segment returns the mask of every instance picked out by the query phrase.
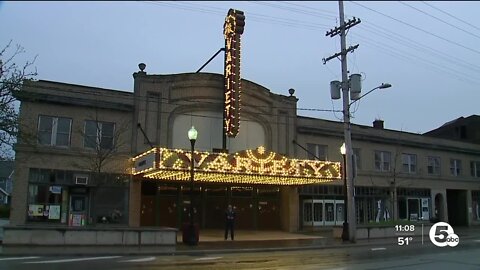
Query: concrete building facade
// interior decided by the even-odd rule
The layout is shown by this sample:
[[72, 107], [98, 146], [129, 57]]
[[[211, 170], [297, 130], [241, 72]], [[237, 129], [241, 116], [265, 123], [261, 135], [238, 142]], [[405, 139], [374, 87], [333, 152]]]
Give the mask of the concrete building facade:
[[[161, 75], [150, 75], [142, 70], [134, 73], [134, 93], [44, 81], [27, 82], [18, 97], [21, 101], [20, 113], [21, 129], [27, 136], [16, 145], [15, 181], [12, 204], [12, 224], [37, 224], [52, 223], [68, 226], [85, 226], [89, 224], [116, 223], [132, 226], [164, 226], [181, 228], [183, 223], [189, 218], [187, 209], [192, 202], [195, 206], [196, 220], [202, 228], [218, 228], [223, 226], [223, 215], [227, 204], [234, 204], [238, 215], [238, 227], [246, 229], [277, 229], [295, 231], [343, 224], [344, 201], [343, 182], [340, 178], [332, 178], [321, 184], [299, 185], [277, 185], [272, 182], [249, 184], [238, 184], [234, 182], [203, 182], [196, 185], [193, 193], [188, 192], [189, 182], [176, 179], [153, 179], [131, 174], [132, 158], [156, 147], [166, 149], [190, 149], [187, 132], [194, 125], [199, 134], [195, 147], [196, 151], [218, 152], [222, 147], [223, 95], [224, 79], [222, 75], [209, 73]], [[430, 137], [417, 134], [384, 129], [378, 121], [374, 127], [352, 125], [352, 136], [355, 159], [355, 199], [357, 223], [365, 224], [397, 219], [427, 222], [432, 219], [445, 220], [458, 225], [480, 224], [480, 170], [469, 168], [470, 164], [480, 164], [480, 145]], [[292, 91], [289, 95], [279, 95], [253, 82], [242, 80], [240, 131], [236, 138], [226, 138], [228, 153], [237, 153], [253, 149], [265, 149], [288, 159], [302, 159], [341, 162], [342, 157], [339, 150], [343, 139], [343, 123], [299, 116], [296, 112], [297, 100]]]

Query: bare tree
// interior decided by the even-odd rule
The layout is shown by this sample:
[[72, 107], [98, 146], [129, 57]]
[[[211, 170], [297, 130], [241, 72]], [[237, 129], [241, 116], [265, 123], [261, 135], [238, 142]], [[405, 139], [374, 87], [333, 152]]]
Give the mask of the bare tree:
[[[129, 161], [130, 159], [128, 147], [128, 135], [131, 129], [130, 124], [128, 121], [114, 123], [110, 122], [102, 121], [101, 113], [99, 109], [95, 107], [95, 113], [86, 120], [84, 128], [77, 131], [82, 136], [84, 145], [86, 149], [80, 152], [80, 158], [74, 162], [76, 167], [89, 172], [92, 181], [97, 187], [91, 192], [91, 203], [95, 206], [95, 193], [104, 185], [110, 184], [111, 178], [108, 177], [114, 174], [126, 174], [130, 166]], [[90, 214], [93, 218], [93, 222], [96, 223], [96, 208], [93, 207]]]
[[[401, 130], [397, 139], [397, 143], [395, 145], [395, 150], [393, 154], [392, 179], [390, 183], [391, 190], [392, 194], [392, 212], [393, 220], [398, 220], [398, 189], [399, 187], [408, 185], [413, 180], [409, 179], [399, 180], [399, 176], [402, 170], [403, 163], [402, 157], [403, 149], [400, 145], [402, 135]], [[400, 168], [397, 166], [400, 165]]]
[[15, 61], [17, 57], [26, 52], [22, 46], [18, 45], [12, 48], [12, 41], [10, 41], [4, 48], [0, 50], [0, 159], [12, 159], [13, 155], [12, 146], [20, 135], [18, 125], [18, 103], [16, 104], [15, 94], [20, 91], [24, 80], [29, 80], [36, 76], [37, 74], [36, 68], [33, 67], [36, 57], [31, 61], [27, 61], [22, 65], [18, 65]]

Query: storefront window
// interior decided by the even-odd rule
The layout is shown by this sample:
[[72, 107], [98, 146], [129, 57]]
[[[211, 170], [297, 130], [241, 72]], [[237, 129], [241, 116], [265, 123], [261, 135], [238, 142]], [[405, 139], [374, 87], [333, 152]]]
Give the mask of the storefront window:
[[59, 223], [61, 220], [62, 186], [50, 185], [39, 185], [29, 184], [28, 205], [28, 221], [46, 221], [50, 222]]
[[[95, 196], [92, 207], [95, 208], [94, 213], [90, 213], [95, 217], [97, 223], [120, 224], [124, 224], [128, 223], [128, 217], [127, 213], [128, 209], [128, 189], [127, 187], [128, 179], [125, 175], [105, 174], [104, 175], [98, 176], [100, 185], [96, 186]], [[155, 182], [149, 186], [144, 188], [142, 183], [142, 192], [144, 195], [143, 191], [148, 193], [154, 195], [158, 188]]]
[[[128, 206], [128, 189], [129, 177], [125, 175], [109, 174], [103, 174], [93, 178], [90, 185], [78, 185], [75, 181], [75, 176], [80, 172], [61, 170], [31, 168], [29, 172], [29, 178], [27, 220], [33, 222], [62, 223], [71, 226], [83, 226], [93, 222], [126, 224], [128, 220], [126, 213]], [[95, 192], [91, 193], [93, 189]]]
[[128, 220], [125, 215], [127, 209], [125, 203], [126, 198], [128, 198], [127, 190], [121, 187], [98, 187], [96, 192], [95, 205], [97, 222], [103, 223], [118, 224], [126, 224]]

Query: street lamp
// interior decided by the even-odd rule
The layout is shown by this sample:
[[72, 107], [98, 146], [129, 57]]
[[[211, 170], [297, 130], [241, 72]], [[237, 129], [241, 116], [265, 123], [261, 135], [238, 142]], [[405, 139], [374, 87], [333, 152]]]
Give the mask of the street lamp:
[[345, 241], [349, 240], [348, 224], [347, 215], [348, 208], [347, 203], [348, 199], [347, 192], [346, 169], [346, 147], [344, 142], [340, 148], [340, 151], [343, 157], [343, 170], [342, 175], [343, 173], [344, 187], [344, 218], [342, 234], [342, 240]]
[[190, 130], [188, 132], [188, 137], [191, 143], [190, 174], [190, 207], [189, 211], [190, 215], [190, 222], [188, 230], [187, 244], [190, 245], [197, 245], [198, 243], [198, 238], [197, 233], [195, 229], [194, 222], [194, 209], [193, 205], [194, 179], [194, 148], [198, 133], [196, 129], [195, 129], [193, 125]]
[[359, 97], [358, 98], [358, 99], [352, 101], [349, 105], [350, 106], [354, 103], [367, 95], [375, 90], [379, 89], [383, 89], [390, 88], [392, 85], [388, 83], [382, 83], [381, 85], [376, 87], [372, 89], [366, 93]]

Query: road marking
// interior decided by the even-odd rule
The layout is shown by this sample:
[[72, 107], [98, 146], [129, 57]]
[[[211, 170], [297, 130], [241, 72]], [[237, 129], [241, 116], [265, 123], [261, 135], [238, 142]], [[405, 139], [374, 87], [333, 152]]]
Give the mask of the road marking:
[[422, 226], [422, 234], [421, 232], [422, 236], [422, 246], [424, 243], [424, 224], [420, 225]]
[[210, 260], [214, 260], [219, 259], [224, 257], [204, 257], [202, 258], [197, 258], [193, 260], [197, 261]]
[[371, 251], [377, 251], [382, 250], [386, 250], [386, 248], [382, 247], [378, 248], [371, 248]]
[[21, 260], [36, 259], [41, 257], [35, 256], [31, 256], [29, 257], [14, 257], [4, 258], [0, 258], [0, 261], [17, 260]]
[[68, 259], [54, 260], [42, 261], [28, 262], [24, 262], [24, 264], [35, 264], [54, 263], [60, 263], [71, 262], [84, 261], [93, 260], [112, 259], [119, 258], [122, 256], [106, 256], [102, 257], [92, 257], [82, 258]]
[[153, 261], [157, 258], [155, 257], [147, 257], [145, 258], [133, 259], [129, 260], [119, 261], [120, 262], [146, 262]]

